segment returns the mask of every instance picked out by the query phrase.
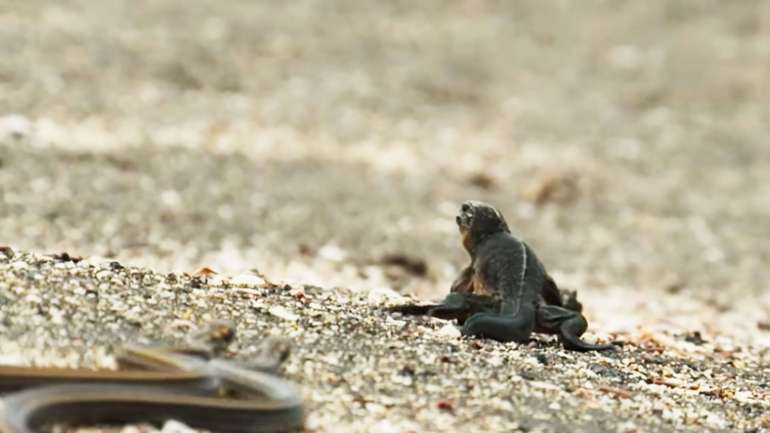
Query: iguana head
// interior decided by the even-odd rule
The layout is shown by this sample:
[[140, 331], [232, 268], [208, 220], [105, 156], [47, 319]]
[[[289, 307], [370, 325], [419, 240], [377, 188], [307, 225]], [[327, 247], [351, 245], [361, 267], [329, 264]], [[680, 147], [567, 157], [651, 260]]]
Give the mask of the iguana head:
[[461, 206], [460, 211], [456, 218], [457, 223], [462, 237], [463, 244], [467, 251], [471, 252], [474, 247], [491, 235], [502, 232], [507, 233], [511, 233], [504, 218], [501, 213], [497, 209], [490, 205], [479, 201], [464, 201]]

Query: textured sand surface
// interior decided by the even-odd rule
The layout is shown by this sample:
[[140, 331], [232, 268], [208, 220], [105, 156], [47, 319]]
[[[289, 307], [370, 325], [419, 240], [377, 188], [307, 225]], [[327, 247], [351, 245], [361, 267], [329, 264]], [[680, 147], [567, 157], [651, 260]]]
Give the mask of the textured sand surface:
[[[261, 338], [276, 335], [290, 340], [294, 349], [283, 367], [283, 374], [301, 385], [307, 408], [306, 429], [318, 432], [508, 431], [577, 432], [616, 431], [762, 431], [770, 426], [770, 400], [767, 351], [738, 345], [726, 339], [704, 340], [700, 334], [679, 332], [587, 333], [586, 339], [615, 340], [620, 350], [607, 353], [580, 353], [565, 351], [554, 339], [541, 336], [526, 346], [460, 338], [455, 325], [433, 318], [405, 318], [383, 312], [382, 306], [409, 301], [394, 292], [319, 288], [312, 286], [277, 286], [250, 274], [227, 278], [220, 275], [159, 274], [143, 268], [123, 267], [116, 262], [87, 259], [79, 262], [18, 252], [12, 256], [0, 255], [0, 349], [2, 364], [114, 368], [114, 351], [122, 343], [162, 342], [173, 345], [183, 344], [210, 320], [224, 318], [237, 323], [236, 339], [228, 353], [245, 362], [256, 357]], [[161, 430], [169, 433], [179, 424], [166, 424]], [[152, 426], [131, 426], [152, 432]]]
[[[715, 348], [742, 347], [752, 366], [766, 365], [763, 356], [770, 344], [770, 146], [770, 7], [766, 2], [546, 2], [527, 1], [399, 2], [317, 1], [273, 2], [79, 1], [0, 3], [0, 85], [0, 242], [23, 254], [61, 253], [113, 260], [151, 272], [190, 273], [205, 265], [224, 275], [248, 274], [255, 269], [273, 281], [365, 292], [396, 292], [427, 300], [441, 297], [466, 260], [453, 219], [459, 202], [473, 197], [500, 206], [514, 232], [531, 244], [561, 286], [579, 291], [593, 332], [600, 336], [623, 335], [635, 342], [647, 335], [680, 338], [698, 332]], [[5, 329], [7, 341], [25, 347], [43, 344], [33, 329]], [[78, 342], [78, 323], [68, 323], [64, 347], [89, 346], [89, 338]], [[124, 339], [124, 331], [114, 330], [95, 337], [101, 345]], [[20, 291], [12, 304], [32, 302]], [[553, 386], [564, 386], [561, 376], [550, 375]], [[619, 430], [617, 417], [606, 429]], [[35, 363], [33, 354], [16, 360]]]

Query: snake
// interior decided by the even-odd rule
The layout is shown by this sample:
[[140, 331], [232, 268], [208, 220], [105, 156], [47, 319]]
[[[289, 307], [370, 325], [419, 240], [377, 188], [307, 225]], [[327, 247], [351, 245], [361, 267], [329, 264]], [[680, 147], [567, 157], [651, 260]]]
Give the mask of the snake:
[[144, 422], [159, 424], [174, 418], [194, 428], [224, 433], [256, 433], [297, 430], [302, 427], [304, 416], [300, 393], [295, 385], [273, 374], [270, 366], [246, 366], [233, 361], [175, 348], [126, 345], [117, 357], [119, 365], [136, 367], [129, 370], [101, 370], [0, 366], [0, 433], [38, 433], [51, 424], [84, 425], [121, 424]]

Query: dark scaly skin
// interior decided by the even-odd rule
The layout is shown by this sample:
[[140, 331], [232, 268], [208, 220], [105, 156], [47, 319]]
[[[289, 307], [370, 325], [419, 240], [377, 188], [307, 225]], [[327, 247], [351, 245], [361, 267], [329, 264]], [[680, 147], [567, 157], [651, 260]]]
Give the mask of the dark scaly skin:
[[465, 247], [471, 258], [471, 262], [460, 274], [451, 286], [450, 293], [440, 304], [395, 306], [389, 310], [408, 314], [425, 314], [444, 319], [457, 319], [462, 326], [462, 335], [493, 339], [502, 342], [514, 341], [523, 342], [528, 340], [532, 332], [556, 334], [566, 349], [581, 351], [616, 349], [614, 345], [595, 345], [584, 342], [580, 338], [587, 328], [587, 321], [581, 313], [582, 305], [578, 302], [575, 292], [561, 292], [529, 246], [511, 235], [508, 227], [501, 213], [493, 207], [484, 203], [469, 201], [462, 204], [457, 220]]

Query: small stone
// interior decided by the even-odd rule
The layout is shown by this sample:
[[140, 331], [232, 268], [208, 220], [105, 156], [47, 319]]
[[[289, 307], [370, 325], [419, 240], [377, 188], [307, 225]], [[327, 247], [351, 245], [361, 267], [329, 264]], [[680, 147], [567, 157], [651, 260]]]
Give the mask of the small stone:
[[450, 323], [443, 326], [436, 331], [436, 335], [441, 337], [448, 338], [452, 338], [452, 339], [461, 337], [461, 332], [458, 327]]
[[753, 395], [751, 391], [743, 390], [735, 392], [734, 399], [742, 403], [747, 403], [752, 401], [753, 399]]
[[437, 408], [448, 412], [454, 412], [454, 406], [452, 402], [448, 400], [439, 400], [436, 404]]
[[213, 275], [217, 274], [217, 272], [208, 267], [201, 267], [193, 273], [194, 278], [195, 277], [202, 278], [207, 278]]
[[43, 301], [40, 297], [35, 294], [30, 293], [26, 297], [25, 295], [24, 301], [29, 303], [32, 304], [39, 304]]
[[[119, 430], [120, 433], [147, 433], [158, 432], [159, 430], [153, 426], [148, 424], [141, 424], [137, 425], [128, 425], [124, 427]], [[95, 429], [91, 431], [95, 433], [101, 430]], [[79, 432], [82, 429], [78, 428]]]
[[181, 422], [172, 419], [165, 422], [160, 432], [163, 433], [198, 433], [198, 432], [185, 424]]
[[402, 429], [388, 420], [381, 420], [372, 426], [370, 432], [373, 433], [401, 433]]
[[405, 386], [410, 386], [412, 385], [414, 381], [413, 376], [409, 375], [397, 374], [395, 374], [391, 376], [391, 382], [399, 384]]
[[16, 140], [20, 140], [28, 136], [32, 130], [33, 124], [28, 117], [15, 113], [13, 113], [0, 117], [0, 138], [9, 137]]
[[704, 339], [699, 331], [694, 331], [692, 332], [687, 334], [684, 339], [686, 341], [696, 345], [702, 345], [708, 342]]
[[281, 319], [289, 321], [297, 321], [300, 317], [294, 313], [286, 308], [278, 305], [276, 305], [269, 308], [268, 312], [272, 315]]
[[498, 355], [493, 355], [487, 359], [488, 364], [494, 367], [501, 367], [504, 363], [504, 358]]
[[722, 429], [726, 428], [727, 424], [726, 420], [718, 414], [710, 412], [706, 418], [705, 423], [707, 426], [718, 429]]
[[17, 366], [24, 365], [24, 361], [23, 357], [18, 354], [14, 354], [8, 355], [3, 353], [0, 357], [0, 365], [9, 366]]
[[373, 415], [380, 415], [384, 413], [385, 413], [386, 409], [384, 406], [378, 403], [369, 402], [365, 404], [365, 406], [368, 412]]
[[347, 253], [336, 245], [331, 243], [323, 246], [318, 250], [318, 256], [326, 260], [334, 262], [341, 262], [347, 257]]
[[65, 251], [65, 252], [58, 253], [51, 255], [51, 257], [58, 261], [67, 262], [77, 263], [84, 259], [83, 258], [79, 256], [74, 256]]
[[22, 270], [27, 269], [30, 267], [29, 266], [26, 262], [20, 261], [16, 261], [11, 264], [11, 268], [17, 270]]
[[229, 281], [231, 285], [242, 287], [259, 287], [265, 284], [265, 280], [257, 275], [249, 274], [242, 274], [232, 277]]
[[558, 386], [547, 382], [537, 381], [532, 380], [527, 383], [534, 388], [551, 391], [559, 391], [562, 389]]
[[367, 297], [367, 302], [374, 304], [382, 304], [383, 302], [395, 300], [402, 300], [404, 297], [393, 289], [389, 287], [375, 287], [370, 289]]
[[15, 254], [11, 247], [7, 246], [0, 246], [0, 254], [4, 255], [7, 259], [11, 259], [13, 258]]

